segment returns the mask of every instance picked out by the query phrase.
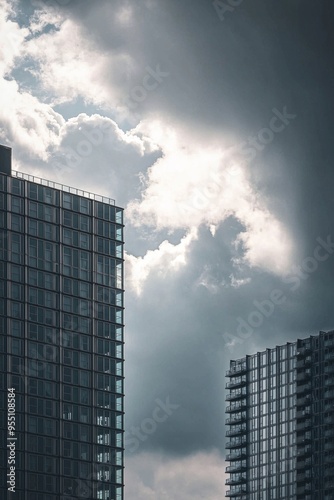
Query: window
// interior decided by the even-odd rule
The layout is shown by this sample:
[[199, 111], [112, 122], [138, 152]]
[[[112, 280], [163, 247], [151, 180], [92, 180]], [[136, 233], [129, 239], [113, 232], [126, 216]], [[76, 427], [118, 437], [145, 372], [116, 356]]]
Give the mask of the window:
[[24, 213], [23, 212], [23, 200], [20, 198], [13, 196], [11, 198], [11, 208], [12, 212], [20, 214]]
[[103, 219], [110, 221], [115, 221], [115, 207], [102, 203], [98, 202], [97, 204], [96, 202], [97, 208], [97, 217]]
[[12, 214], [11, 219], [11, 228], [13, 231], [22, 232], [23, 230], [23, 217], [19, 215]]
[[11, 249], [10, 260], [15, 263], [19, 264], [23, 263], [23, 258], [24, 254], [23, 247], [23, 239], [22, 235], [17, 234], [13, 233], [11, 236]]

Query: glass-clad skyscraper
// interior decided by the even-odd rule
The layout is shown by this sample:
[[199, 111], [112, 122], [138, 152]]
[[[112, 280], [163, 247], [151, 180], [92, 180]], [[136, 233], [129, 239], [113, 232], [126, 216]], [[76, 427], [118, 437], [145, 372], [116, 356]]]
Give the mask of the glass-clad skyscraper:
[[229, 487], [226, 497], [242, 500], [333, 500], [334, 493], [334, 330], [284, 345], [229, 362], [231, 367], [227, 373], [228, 381], [226, 433], [228, 441], [226, 445], [228, 466], [226, 470], [230, 477], [225, 481]]
[[[17, 172], [10, 172], [10, 150], [0, 146], [0, 295], [1, 429], [1, 498], [15, 498], [19, 500], [65, 500], [81, 498], [90, 499], [123, 500], [123, 210], [115, 205], [113, 200]], [[15, 482], [15, 494], [7, 489]]]

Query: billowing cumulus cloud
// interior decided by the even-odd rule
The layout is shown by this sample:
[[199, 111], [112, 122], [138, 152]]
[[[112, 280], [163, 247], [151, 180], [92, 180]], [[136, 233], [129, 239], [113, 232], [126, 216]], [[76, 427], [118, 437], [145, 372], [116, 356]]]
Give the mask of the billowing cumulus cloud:
[[225, 463], [216, 451], [209, 453], [200, 453], [187, 457], [176, 459], [166, 459], [162, 455], [156, 454], [142, 453], [128, 459], [129, 471], [126, 475], [126, 479], [129, 485], [127, 489], [127, 496], [128, 500], [175, 500], [176, 498], [184, 500], [217, 500], [220, 496], [224, 488], [225, 476], [224, 471]]
[[[145, 189], [142, 194], [141, 200], [130, 202], [126, 212], [134, 225], [148, 224], [161, 228], [175, 229], [182, 228], [186, 229], [198, 227], [202, 224], [215, 227], [232, 215], [243, 225], [243, 229], [235, 241], [243, 247], [244, 254], [241, 260], [249, 264], [276, 273], [284, 273], [292, 263], [293, 249], [293, 239], [289, 231], [266, 206], [266, 201], [253, 187], [244, 165], [238, 165], [238, 155], [217, 149], [207, 148], [202, 144], [190, 143], [184, 144], [177, 130], [163, 129], [161, 123], [154, 122], [147, 127], [158, 141], [163, 154], [148, 170]], [[141, 123], [138, 130], [145, 130], [145, 123]]]

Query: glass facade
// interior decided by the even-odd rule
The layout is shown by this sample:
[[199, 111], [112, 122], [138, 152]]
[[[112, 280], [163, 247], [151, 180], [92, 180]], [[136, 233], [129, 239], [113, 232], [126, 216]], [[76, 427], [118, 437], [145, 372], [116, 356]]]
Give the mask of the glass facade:
[[[1, 442], [7, 441], [7, 390], [14, 387], [16, 396], [16, 500], [55, 500], [80, 498], [108, 500], [123, 500], [123, 211], [109, 200], [72, 189], [65, 191], [52, 183], [17, 174], [12, 176], [0, 174], [0, 358], [2, 370], [1, 385]], [[7, 451], [1, 453], [1, 498], [6, 498]]]
[[225, 471], [230, 475], [226, 482], [230, 487], [225, 496], [241, 500], [300, 500], [328, 500], [334, 497], [334, 483], [332, 479], [334, 471], [334, 332], [321, 333], [317, 336], [280, 346], [230, 362], [230, 369], [227, 373], [228, 381], [226, 433], [227, 439], [227, 460], [230, 464]]

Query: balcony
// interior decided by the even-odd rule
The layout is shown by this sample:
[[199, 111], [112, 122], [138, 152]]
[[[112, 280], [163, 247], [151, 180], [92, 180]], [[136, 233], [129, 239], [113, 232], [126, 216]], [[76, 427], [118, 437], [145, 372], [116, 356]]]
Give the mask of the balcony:
[[246, 442], [246, 438], [245, 437], [243, 438], [235, 439], [230, 441], [226, 443], [225, 447], [226, 449], [230, 449], [237, 448], [245, 446]]
[[297, 457], [300, 458], [312, 455], [312, 448], [310, 446], [302, 449], [299, 449], [297, 453]]
[[311, 442], [311, 435], [309, 434], [302, 434], [301, 436], [297, 436], [297, 440], [296, 441], [297, 445], [302, 445], [307, 444]]
[[312, 353], [311, 347], [300, 347], [297, 352], [297, 358], [301, 359], [308, 355]]
[[302, 420], [301, 422], [297, 423], [296, 427], [296, 431], [298, 432], [304, 430], [304, 431], [310, 429], [312, 426], [312, 421], [313, 420], [309, 419], [304, 421]]
[[231, 461], [242, 460], [246, 458], [246, 454], [245, 450], [240, 450], [236, 451], [227, 455], [226, 458], [227, 461]]
[[225, 484], [228, 485], [238, 485], [243, 484], [246, 482], [246, 478], [244, 475], [240, 474], [231, 478], [226, 479]]
[[231, 429], [228, 431], [226, 431], [226, 437], [238, 436], [246, 434], [247, 430], [245, 426], [238, 426], [235, 428]]
[[328, 478], [332, 479], [334, 475], [334, 469], [331, 463], [331, 466], [325, 465], [325, 469], [324, 476], [326, 479], [327, 481], [327, 477]]
[[226, 385], [226, 389], [229, 389], [241, 387], [245, 386], [247, 383], [246, 377], [244, 376], [242, 377], [236, 377], [231, 379]]
[[305, 470], [311, 467], [312, 465], [312, 461], [311, 457], [308, 457], [306, 458], [302, 456], [297, 458], [297, 462], [296, 467], [298, 471]]
[[246, 393], [240, 389], [240, 390], [235, 391], [231, 391], [230, 393], [226, 395], [226, 401], [235, 400], [241, 399], [246, 397]]
[[236, 464], [226, 467], [225, 472], [227, 473], [231, 473], [244, 472], [248, 469], [247, 468], [244, 464], [243, 466], [240, 462], [240, 464]]
[[303, 406], [309, 406], [311, 402], [311, 396], [309, 395], [304, 396], [306, 397], [298, 397], [296, 402], [297, 408], [299, 408]]
[[305, 408], [305, 409], [298, 411], [297, 412], [296, 416], [297, 420], [307, 419], [307, 418], [311, 416], [311, 409], [309, 408]]
[[[301, 495], [308, 493], [311, 493], [312, 489], [311, 487], [311, 483], [306, 483], [302, 485], [297, 487], [297, 491], [296, 492], [298, 496]], [[303, 497], [303, 500], [304, 500], [305, 497]]]
[[230, 370], [227, 371], [226, 374], [227, 377], [232, 377], [232, 376], [245, 374], [247, 371], [247, 369], [246, 362], [242, 362], [237, 364], [236, 364], [231, 367]]
[[304, 484], [305, 482], [305, 474], [303, 471], [302, 473], [298, 473], [296, 477], [297, 484], [300, 483]]
[[227, 419], [226, 418], [225, 424], [228, 425], [232, 425], [240, 423], [246, 422], [246, 415], [242, 413], [238, 414], [237, 414]]
[[296, 388], [296, 392], [298, 396], [300, 396], [304, 394], [309, 393], [311, 390], [311, 384], [305, 383], [301, 384], [298, 384]]
[[239, 486], [232, 490], [228, 490], [226, 493], [226, 496], [229, 497], [235, 497], [244, 494], [246, 494], [247, 490], [245, 486]]
[[246, 409], [247, 407], [247, 405], [245, 401], [240, 401], [235, 403], [234, 403], [227, 407], [226, 409], [226, 413], [230, 413], [242, 411]]
[[305, 381], [310, 380], [311, 376], [311, 370], [309, 369], [302, 371], [298, 373], [297, 374], [296, 380], [298, 385], [298, 382], [302, 382]]

